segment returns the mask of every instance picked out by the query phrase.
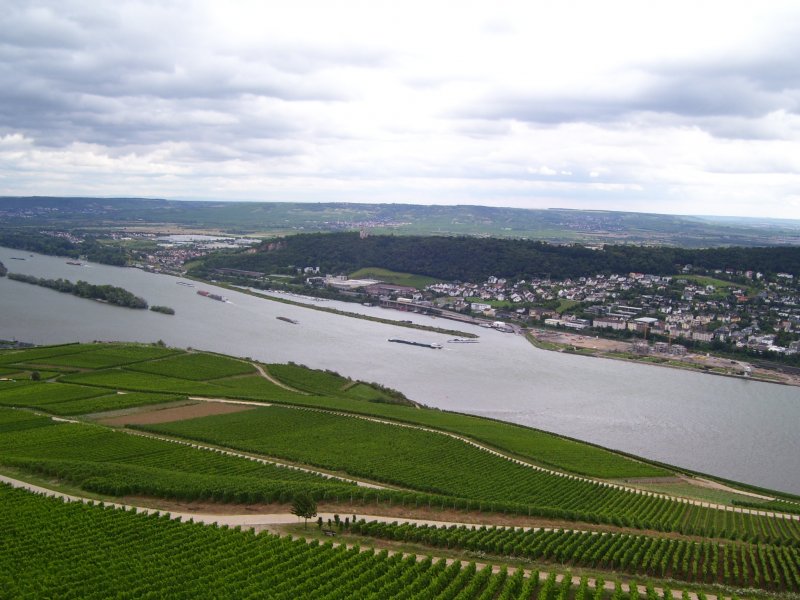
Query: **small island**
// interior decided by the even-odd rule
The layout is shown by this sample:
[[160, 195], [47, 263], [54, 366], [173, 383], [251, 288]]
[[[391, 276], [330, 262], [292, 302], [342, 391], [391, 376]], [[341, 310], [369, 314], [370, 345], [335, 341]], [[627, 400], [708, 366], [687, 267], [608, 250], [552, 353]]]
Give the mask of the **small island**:
[[54, 280], [16, 273], [9, 273], [7, 278], [48, 288], [64, 293], [68, 293], [79, 297], [92, 299], [119, 306], [137, 309], [148, 309], [148, 303], [142, 298], [120, 287], [108, 285], [94, 285], [81, 280], [74, 282], [60, 278]]
[[174, 315], [176, 311], [172, 308], [167, 306], [156, 305], [150, 307], [151, 311], [165, 314], [170, 315]]

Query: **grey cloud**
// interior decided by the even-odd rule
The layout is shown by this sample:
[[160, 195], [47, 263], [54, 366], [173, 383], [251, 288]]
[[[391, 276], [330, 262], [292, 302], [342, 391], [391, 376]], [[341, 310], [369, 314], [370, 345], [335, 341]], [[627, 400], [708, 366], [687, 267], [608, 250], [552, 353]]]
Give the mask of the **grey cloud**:
[[4, 24], [0, 44], [5, 45], [12, 45], [30, 48], [77, 48], [81, 46], [85, 33], [79, 25], [73, 21], [58, 15], [49, 8], [32, 6], [21, 2], [12, 2], [0, 7], [0, 21]]
[[[289, 49], [271, 63], [269, 53], [259, 61], [224, 54], [193, 55], [192, 50], [202, 51], [202, 46], [165, 48], [143, 39], [141, 34], [120, 33], [120, 41], [114, 41], [114, 23], [104, 22], [110, 29], [79, 31], [58, 19], [33, 19], [26, 13], [26, 26], [18, 29], [25, 35], [3, 36], [0, 46], [0, 133], [20, 132], [34, 139], [36, 144], [57, 147], [78, 141], [114, 147], [175, 141], [203, 140], [213, 136], [222, 143], [235, 144], [239, 139], [284, 138], [299, 127], [283, 119], [280, 114], [254, 114], [246, 105], [262, 100], [289, 102], [337, 102], [348, 98], [347, 91], [328, 80], [290, 72], [283, 63], [278, 68], [273, 62], [286, 63]], [[314, 60], [324, 63], [348, 58], [347, 53], [328, 57], [321, 50], [309, 52], [301, 61], [308, 71]], [[216, 123], [194, 116], [213, 113], [231, 116]], [[60, 28], [71, 32], [72, 37], [52, 34]], [[364, 58], [361, 64], [383, 59], [373, 56]], [[37, 36], [51, 41], [46, 44], [34, 43]]]
[[637, 89], [626, 89], [623, 84], [615, 91], [578, 91], [568, 95], [531, 92], [523, 95], [511, 93], [494, 92], [486, 96], [477, 106], [462, 108], [455, 112], [457, 116], [496, 119], [513, 119], [541, 124], [553, 124], [569, 122], [606, 122], [629, 118], [632, 113], [648, 113], [667, 114], [686, 119], [723, 118], [755, 119], [776, 111], [800, 113], [800, 63], [795, 58], [800, 52], [800, 40], [787, 39], [769, 51], [757, 56], [704, 59], [700, 56], [696, 61], [630, 65], [628, 72], [638, 72], [648, 83]]
[[458, 111], [460, 116], [473, 116], [485, 118], [506, 118], [546, 124], [550, 123], [612, 121], [637, 112], [669, 113], [674, 115], [688, 117], [726, 116], [757, 117], [779, 110], [797, 112], [800, 105], [796, 94], [788, 92], [774, 92], [756, 88], [751, 81], [741, 77], [722, 77], [686, 75], [661, 80], [639, 91], [610, 96], [586, 94], [566, 96], [531, 95], [527, 96], [498, 96], [486, 98], [481, 108]]

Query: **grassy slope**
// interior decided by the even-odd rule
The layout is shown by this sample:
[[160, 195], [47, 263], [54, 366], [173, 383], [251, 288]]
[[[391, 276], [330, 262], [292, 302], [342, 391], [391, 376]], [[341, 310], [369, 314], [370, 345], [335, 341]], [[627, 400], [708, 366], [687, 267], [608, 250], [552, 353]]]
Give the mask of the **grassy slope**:
[[426, 286], [439, 282], [440, 280], [427, 276], [393, 271], [377, 267], [367, 267], [358, 270], [350, 274], [349, 277], [355, 279], [376, 279], [387, 283], [413, 287], [418, 289], [422, 289]]

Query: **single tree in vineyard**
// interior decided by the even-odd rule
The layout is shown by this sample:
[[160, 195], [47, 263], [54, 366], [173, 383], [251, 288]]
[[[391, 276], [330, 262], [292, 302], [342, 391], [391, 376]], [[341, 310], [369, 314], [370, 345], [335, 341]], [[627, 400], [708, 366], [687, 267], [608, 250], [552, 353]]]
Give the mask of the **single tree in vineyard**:
[[305, 493], [295, 497], [292, 504], [291, 513], [297, 516], [305, 519], [305, 528], [307, 528], [307, 523], [309, 518], [314, 518], [317, 514], [317, 506], [316, 502], [309, 494]]

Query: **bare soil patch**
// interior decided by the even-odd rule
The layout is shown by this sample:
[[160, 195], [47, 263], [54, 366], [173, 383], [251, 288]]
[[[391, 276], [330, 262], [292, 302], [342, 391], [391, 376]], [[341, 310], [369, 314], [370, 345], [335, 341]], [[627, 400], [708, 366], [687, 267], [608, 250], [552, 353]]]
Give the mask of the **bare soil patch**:
[[548, 330], [530, 330], [530, 333], [537, 339], [546, 342], [561, 344], [578, 348], [592, 349], [607, 352], [629, 352], [631, 347], [630, 342], [606, 339], [595, 336], [589, 336], [573, 333]]
[[256, 408], [248, 405], [222, 403], [218, 402], [202, 402], [195, 404], [187, 405], [171, 408], [165, 408], [146, 411], [104, 419], [99, 419], [98, 422], [106, 425], [121, 426], [132, 424], [154, 424], [191, 419], [201, 417], [239, 412]]

